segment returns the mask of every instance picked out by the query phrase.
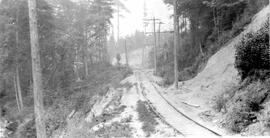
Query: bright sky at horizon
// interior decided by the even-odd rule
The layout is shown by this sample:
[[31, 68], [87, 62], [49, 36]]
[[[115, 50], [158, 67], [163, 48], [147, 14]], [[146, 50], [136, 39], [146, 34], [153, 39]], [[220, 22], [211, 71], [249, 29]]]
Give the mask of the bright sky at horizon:
[[[144, 17], [144, 1], [145, 1], [146, 5], [147, 14], [147, 18], [152, 18], [154, 17], [160, 19], [164, 23], [161, 27], [161, 31], [164, 30], [168, 30], [172, 29], [173, 25], [172, 26], [173, 22], [171, 16], [173, 12], [171, 7], [170, 7], [163, 2], [163, 0], [126, 0], [121, 0], [125, 5], [130, 12], [130, 13], [125, 12], [121, 12], [122, 17], [120, 17], [120, 37], [124, 37], [132, 34], [136, 32], [136, 30], [140, 31], [144, 31], [143, 21]], [[116, 12], [112, 21], [112, 22], [114, 29], [114, 35], [116, 39], [117, 37], [117, 12]], [[152, 32], [153, 30], [153, 22], [152, 22], [146, 28], [147, 32]], [[158, 26], [157, 25], [156, 30], [158, 30]]]
[[[162, 24], [161, 31], [164, 30], [169, 30], [173, 29], [173, 20], [171, 16], [173, 12], [172, 7], [169, 6], [164, 3], [163, 0], [125, 0], [120, 0], [126, 7], [130, 12], [131, 13], [128, 13], [122, 10], [120, 14], [122, 15], [120, 18], [120, 38], [123, 37], [134, 34], [137, 30], [140, 31], [144, 31], [143, 18], [144, 20], [144, 1], [145, 1], [146, 6], [147, 18], [152, 18], [154, 17], [161, 20], [164, 24]], [[113, 25], [114, 30], [113, 28], [115, 38], [117, 38], [117, 12], [114, 12], [114, 17], [111, 21]], [[147, 32], [153, 32], [153, 23], [149, 21], [149, 25], [146, 27]], [[155, 29], [158, 30], [158, 24]], [[77, 0], [71, 0], [74, 1], [79, 1]]]

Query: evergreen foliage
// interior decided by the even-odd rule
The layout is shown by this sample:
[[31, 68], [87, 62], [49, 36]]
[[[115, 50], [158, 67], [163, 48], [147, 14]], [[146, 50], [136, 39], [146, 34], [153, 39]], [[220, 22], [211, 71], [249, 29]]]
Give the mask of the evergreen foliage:
[[[179, 67], [180, 76], [189, 76], [187, 77], [180, 77], [179, 80], [186, 80], [191, 78], [195, 76], [208, 59], [230, 40], [241, 33], [244, 29], [251, 21], [253, 16], [260, 10], [265, 6], [269, 4], [268, 0], [200, 0], [177, 0], [178, 14], [180, 21], [180, 30], [179, 30], [181, 34], [179, 38], [180, 42], [179, 46], [178, 69]], [[171, 74], [172, 74], [169, 67], [165, 67], [166, 69], [161, 70], [162, 66], [172, 66], [171, 62], [173, 59], [173, 57], [166, 59], [166, 61], [159, 61], [159, 73], [162, 77], [166, 78], [170, 78]], [[173, 5], [173, 0], [164, 0], [164, 2], [170, 5]], [[167, 53], [162, 53], [158, 55], [161, 59]], [[170, 76], [164, 76], [164, 72], [171, 72], [171, 73], [165, 73]], [[169, 43], [169, 47], [173, 47], [173, 43]], [[171, 55], [174, 52], [169, 49]], [[162, 47], [166, 49], [168, 48]]]
[[[243, 80], [249, 76], [251, 76], [256, 75], [256, 71], [259, 71], [270, 70], [270, 63], [269, 42], [269, 36], [268, 32], [269, 28], [269, 24], [267, 22], [264, 27], [260, 30], [258, 32], [246, 34], [242, 39], [239, 45], [236, 46], [236, 58], [235, 67], [237, 68], [242, 79]], [[265, 76], [265, 73], [261, 75]]]

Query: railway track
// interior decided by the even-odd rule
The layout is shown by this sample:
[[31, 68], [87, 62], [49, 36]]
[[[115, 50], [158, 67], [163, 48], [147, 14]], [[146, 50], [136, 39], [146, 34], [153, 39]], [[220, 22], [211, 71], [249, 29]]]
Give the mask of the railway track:
[[194, 120], [179, 110], [165, 98], [157, 88], [147, 79], [145, 74], [141, 71], [137, 71], [135, 74], [137, 78], [141, 88], [141, 92], [144, 97], [149, 105], [162, 121], [166, 122], [167, 124], [176, 130], [180, 134], [184, 136], [222, 136], [222, 135], [203, 125]]
[[145, 90], [142, 90], [142, 94], [148, 105], [151, 109], [151, 111], [155, 112], [154, 113], [161, 121], [162, 122], [173, 129], [179, 134], [183, 136], [185, 136], [185, 134], [178, 130], [167, 122], [166, 121], [164, 117], [164, 116], [161, 115], [151, 103], [151, 101], [147, 99], [147, 98], [144, 92], [143, 91]]
[[[214, 131], [199, 123], [183, 113], [184, 112], [179, 111], [176, 107], [171, 104], [173, 103], [171, 103], [160, 93], [161, 92], [156, 89], [156, 91], [168, 104], [172, 107], [180, 114], [184, 117], [188, 119], [196, 124], [201, 127], [207, 130], [217, 136], [222, 136], [222, 135]], [[156, 88], [154, 85], [153, 86]]]

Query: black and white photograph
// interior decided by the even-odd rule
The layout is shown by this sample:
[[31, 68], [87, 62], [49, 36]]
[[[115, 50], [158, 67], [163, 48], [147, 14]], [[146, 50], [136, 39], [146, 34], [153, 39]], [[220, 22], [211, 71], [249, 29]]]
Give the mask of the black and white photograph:
[[0, 0], [0, 138], [139, 138], [226, 137], [270, 137], [270, 4], [270, 0]]

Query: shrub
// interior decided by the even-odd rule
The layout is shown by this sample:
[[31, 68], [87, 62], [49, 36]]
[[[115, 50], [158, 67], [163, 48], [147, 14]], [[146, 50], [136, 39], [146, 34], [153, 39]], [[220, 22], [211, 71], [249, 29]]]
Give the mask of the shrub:
[[164, 79], [164, 83], [165, 85], [169, 85], [173, 84], [174, 80], [174, 69], [173, 62], [168, 63], [164, 68], [163, 73], [162, 75]]
[[36, 136], [36, 135], [35, 120], [33, 119], [31, 120], [25, 124], [24, 123], [24, 127], [22, 127], [22, 129], [19, 134], [17, 134], [18, 137], [23, 138], [35, 138]]
[[240, 85], [232, 84], [231, 83], [230, 87], [227, 87], [222, 93], [218, 95], [213, 98], [213, 109], [218, 112], [227, 113], [227, 105], [235, 95], [238, 90], [240, 89], [239, 86]]
[[121, 56], [118, 52], [116, 56], [117, 62], [117, 64], [120, 65]]
[[260, 116], [259, 119], [267, 129], [270, 129], [270, 102], [267, 102], [264, 106], [264, 110]]
[[223, 108], [224, 109], [226, 110], [226, 103], [228, 102], [228, 98], [227, 98], [223, 95], [218, 95], [220, 96], [216, 96], [214, 100], [214, 102], [215, 102], [213, 107], [215, 111], [216, 109], [217, 112], [221, 112]]
[[249, 125], [256, 119], [256, 115], [254, 113], [250, 112], [248, 106], [243, 103], [239, 104], [237, 104], [231, 111], [227, 116], [227, 127], [232, 131], [236, 133], [240, 133], [243, 130]]
[[227, 115], [226, 116], [226, 126], [231, 130], [234, 132], [239, 133], [243, 131], [246, 127], [253, 123], [258, 121], [259, 112], [264, 108], [263, 104], [268, 101], [270, 87], [269, 86], [270, 83], [269, 78], [268, 80], [264, 82], [260, 81], [257, 81], [246, 86], [236, 93], [230, 103]]
[[249, 33], [244, 36], [241, 41], [236, 47], [236, 56], [235, 67], [237, 68], [240, 75], [242, 79], [243, 80], [249, 76], [254, 76], [253, 72], [257, 70], [270, 70], [270, 65], [269, 44], [269, 36], [268, 31], [269, 25], [267, 22], [262, 29], [255, 33]]
[[143, 131], [149, 134], [154, 132], [155, 130], [155, 126], [159, 124], [158, 123], [156, 120], [156, 115], [150, 110], [149, 109], [146, 105], [146, 103], [142, 101], [138, 101], [137, 104], [137, 109], [136, 109], [139, 114], [139, 119], [142, 123], [143, 121], [143, 125], [142, 127]]
[[233, 36], [232, 35], [232, 31], [226, 31], [222, 32], [223, 33], [219, 36], [218, 40], [218, 44], [219, 46], [217, 51], [214, 52], [217, 52], [220, 48], [220, 46], [222, 46], [226, 44], [228, 41], [229, 43], [230, 38], [231, 40]]
[[126, 137], [132, 137], [132, 132], [131, 134], [132, 129], [129, 125], [121, 122], [113, 122], [110, 126], [106, 126], [102, 128], [95, 132], [95, 136], [97, 137], [106, 138], [117, 137], [115, 138]]

